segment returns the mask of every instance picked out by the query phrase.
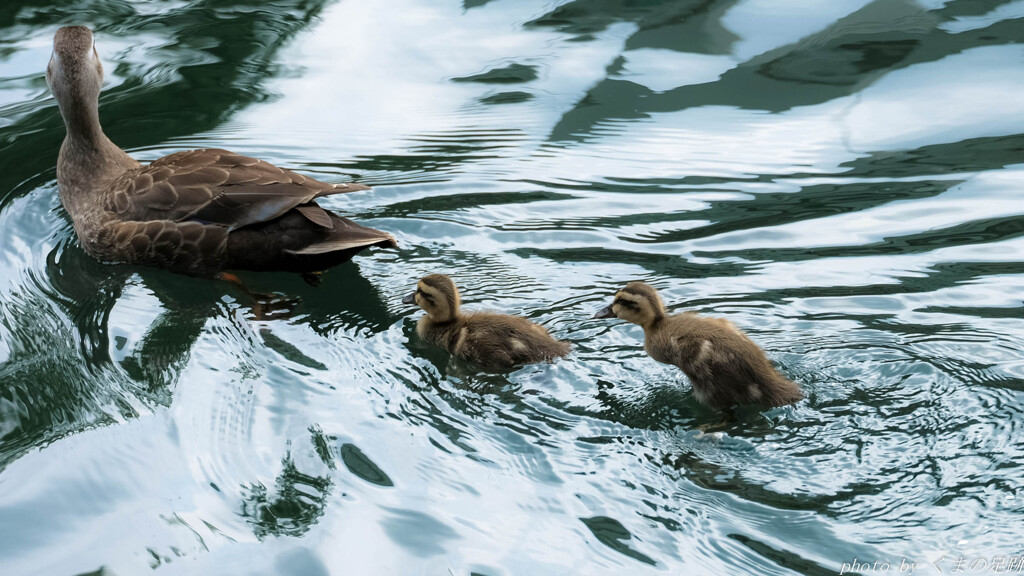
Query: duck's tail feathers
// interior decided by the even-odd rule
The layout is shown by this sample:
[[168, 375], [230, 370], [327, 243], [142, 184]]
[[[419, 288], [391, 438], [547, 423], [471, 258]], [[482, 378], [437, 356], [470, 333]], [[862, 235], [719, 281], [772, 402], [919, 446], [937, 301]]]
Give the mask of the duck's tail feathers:
[[364, 226], [330, 212], [326, 212], [330, 217], [332, 224], [329, 235], [323, 239], [296, 250], [287, 251], [295, 255], [316, 255], [375, 246], [390, 248], [397, 248], [397, 242], [392, 234]]
[[326, 229], [333, 229], [334, 224], [330, 214], [314, 202], [298, 206], [294, 208], [310, 221]]
[[331, 195], [351, 192], [371, 190], [372, 188], [368, 185], [357, 183], [347, 183], [343, 184], [334, 184], [334, 187], [317, 193], [313, 198], [318, 198]]
[[298, 250], [289, 251], [289, 253], [296, 255], [316, 255], [339, 251], [376, 246], [388, 248], [397, 248], [397, 242], [391, 234], [380, 232], [377, 236], [361, 238], [335, 239], [328, 240], [314, 244]]

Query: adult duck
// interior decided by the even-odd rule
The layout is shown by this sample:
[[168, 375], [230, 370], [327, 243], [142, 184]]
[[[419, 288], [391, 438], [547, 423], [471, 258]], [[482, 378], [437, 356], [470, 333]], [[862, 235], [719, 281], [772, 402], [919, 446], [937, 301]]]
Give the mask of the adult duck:
[[395, 247], [395, 239], [388, 233], [361, 226], [317, 205], [316, 198], [370, 188], [361, 184], [327, 184], [256, 159], [218, 149], [193, 150], [171, 154], [143, 167], [104, 135], [99, 119], [98, 102], [104, 72], [90, 30], [82, 26], [61, 27], [55, 34], [53, 52], [45, 76], [61, 111], [67, 132], [58, 156], [57, 177], [61, 199], [84, 250], [99, 260], [155, 266], [186, 274], [213, 276], [224, 270], [279, 270], [310, 274], [340, 264], [368, 246]]
[[617, 292], [611, 304], [598, 312], [593, 318], [617, 318], [642, 326], [645, 336], [645, 352], [656, 361], [677, 366], [690, 378], [696, 400], [714, 408], [726, 409], [734, 405], [751, 404], [775, 407], [795, 403], [803, 397], [799, 387], [776, 370], [760, 348], [729, 320], [700, 316], [691, 312], [668, 316], [657, 290], [642, 282], [631, 282]]

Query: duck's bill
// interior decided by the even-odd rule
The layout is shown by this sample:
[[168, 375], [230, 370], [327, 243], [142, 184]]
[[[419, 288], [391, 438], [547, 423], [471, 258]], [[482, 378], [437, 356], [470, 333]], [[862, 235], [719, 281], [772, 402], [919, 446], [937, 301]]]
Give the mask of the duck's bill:
[[402, 299], [402, 303], [405, 304], [415, 304], [415, 292], [409, 294]]
[[612, 306], [607, 306], [596, 313], [593, 317], [595, 319], [600, 319], [615, 318], [616, 316], [612, 309]]

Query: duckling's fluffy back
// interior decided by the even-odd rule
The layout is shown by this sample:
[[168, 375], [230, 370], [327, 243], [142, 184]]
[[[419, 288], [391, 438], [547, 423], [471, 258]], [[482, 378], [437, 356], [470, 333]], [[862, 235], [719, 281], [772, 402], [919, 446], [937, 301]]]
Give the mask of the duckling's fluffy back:
[[451, 353], [470, 361], [488, 371], [504, 371], [520, 365], [552, 360], [567, 355], [571, 347], [569, 343], [556, 340], [550, 336], [546, 329], [523, 318], [509, 315], [484, 312], [461, 314], [454, 320], [443, 323], [433, 322], [428, 315], [420, 319], [417, 326], [417, 332], [421, 337], [446, 349]]
[[796, 384], [778, 373], [761, 348], [730, 322], [724, 319], [700, 317], [691, 312], [668, 317], [647, 331], [644, 348], [652, 358], [660, 362], [676, 365], [690, 378], [696, 398], [703, 403], [715, 407], [725, 407], [737, 404], [757, 404], [769, 406], [780, 406], [794, 403], [803, 397]]

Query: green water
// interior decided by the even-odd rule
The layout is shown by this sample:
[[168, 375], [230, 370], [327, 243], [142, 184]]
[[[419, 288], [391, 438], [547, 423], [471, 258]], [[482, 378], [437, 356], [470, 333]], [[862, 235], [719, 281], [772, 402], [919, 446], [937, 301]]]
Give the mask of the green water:
[[[1024, 556], [1024, 359], [1024, 2], [995, 0], [679, 1], [393, 0], [159, 1], [9, 0], [0, 7], [0, 575], [156, 574], [897, 574], [901, 563], [921, 563], [917, 574], [954, 573], [957, 560], [995, 562]], [[247, 296], [230, 284], [94, 262], [81, 250], [57, 196], [54, 161], [65, 130], [42, 77], [58, 25], [92, 25], [107, 76], [100, 112], [108, 136], [143, 161], [186, 148], [224, 147], [334, 182], [360, 181], [374, 191], [326, 199], [322, 204], [398, 237], [400, 251], [373, 250], [327, 273], [318, 289], [289, 274], [244, 274], [251, 288], [296, 301], [292, 312], [257, 319]], [[589, 319], [625, 281], [652, 282], [671, 306], [728, 318], [748, 332], [809, 397], [794, 407], [742, 411], [715, 436], [698, 433], [722, 417], [697, 403], [683, 374], [644, 356], [638, 327]], [[501, 375], [480, 373], [415, 337], [416, 312], [400, 303], [420, 275], [447, 272], [461, 285], [466, 307], [524, 314], [575, 345], [569, 359]]]

